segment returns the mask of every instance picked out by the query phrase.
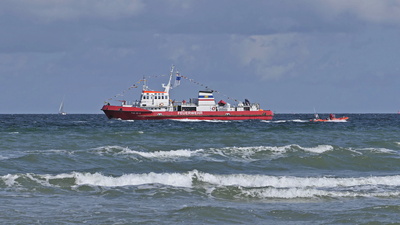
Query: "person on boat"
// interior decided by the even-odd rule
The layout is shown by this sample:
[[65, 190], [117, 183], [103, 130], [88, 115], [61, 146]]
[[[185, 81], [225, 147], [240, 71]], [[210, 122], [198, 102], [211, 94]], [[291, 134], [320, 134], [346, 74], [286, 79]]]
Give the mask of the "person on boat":
[[330, 114], [329, 117], [330, 120], [335, 119], [335, 115], [334, 114]]

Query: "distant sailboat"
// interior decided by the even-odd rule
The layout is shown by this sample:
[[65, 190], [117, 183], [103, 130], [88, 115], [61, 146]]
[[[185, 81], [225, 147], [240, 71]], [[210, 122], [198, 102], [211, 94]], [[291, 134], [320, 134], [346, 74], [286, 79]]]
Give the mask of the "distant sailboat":
[[67, 115], [67, 114], [64, 110], [64, 97], [60, 105], [59, 110], [59, 115]]

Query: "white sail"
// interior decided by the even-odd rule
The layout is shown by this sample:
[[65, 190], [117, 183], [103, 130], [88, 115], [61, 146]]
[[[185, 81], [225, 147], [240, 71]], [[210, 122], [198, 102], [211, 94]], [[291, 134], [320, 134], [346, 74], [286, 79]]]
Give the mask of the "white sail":
[[64, 112], [64, 97], [60, 105], [59, 110], [59, 114], [61, 115], [65, 115], [68, 113]]

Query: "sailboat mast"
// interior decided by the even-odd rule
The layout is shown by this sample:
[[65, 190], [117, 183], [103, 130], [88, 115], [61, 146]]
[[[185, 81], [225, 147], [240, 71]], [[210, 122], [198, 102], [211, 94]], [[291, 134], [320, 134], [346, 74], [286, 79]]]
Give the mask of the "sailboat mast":
[[59, 108], [59, 113], [62, 113], [63, 111], [64, 104], [64, 100], [65, 96], [64, 96]]
[[66, 115], [66, 112], [64, 112], [64, 102], [65, 96], [64, 96], [59, 108], [59, 114], [62, 115]]

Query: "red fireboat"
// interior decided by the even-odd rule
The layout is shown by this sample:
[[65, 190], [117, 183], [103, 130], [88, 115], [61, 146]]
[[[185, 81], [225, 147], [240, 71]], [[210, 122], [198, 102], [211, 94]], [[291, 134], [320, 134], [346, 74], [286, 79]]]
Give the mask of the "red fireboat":
[[[171, 84], [174, 74], [174, 65], [170, 72], [169, 81], [167, 85], [162, 85], [165, 91], [157, 91], [149, 90], [144, 82], [140, 100], [129, 103], [123, 100], [121, 105], [111, 105], [107, 102], [101, 109], [109, 119], [132, 120], [163, 120], [167, 119], [180, 120], [184, 119], [189, 120], [272, 120], [274, 113], [270, 110], [266, 110], [260, 109], [259, 103], [250, 103], [247, 99], [243, 102], [239, 102], [237, 105], [232, 105], [222, 100], [216, 103], [212, 90], [198, 91], [198, 98], [193, 98], [188, 101], [175, 102], [170, 99], [170, 91], [173, 85]], [[177, 72], [175, 84], [181, 80], [182, 76]]]

